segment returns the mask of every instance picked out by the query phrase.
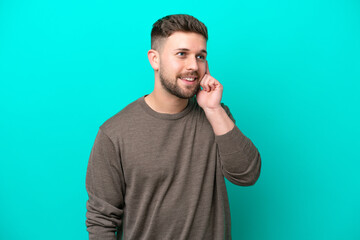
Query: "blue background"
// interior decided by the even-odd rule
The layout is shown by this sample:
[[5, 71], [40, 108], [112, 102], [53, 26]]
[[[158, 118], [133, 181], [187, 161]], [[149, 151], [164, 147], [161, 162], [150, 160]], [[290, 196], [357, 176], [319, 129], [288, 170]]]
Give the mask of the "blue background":
[[85, 177], [88, 158], [99, 126], [129, 103], [153, 90], [153, 71], [145, 55], [150, 47], [150, 33], [152, 25], [156, 20], [168, 14], [185, 13], [193, 15], [205, 23], [209, 29], [208, 56], [211, 74], [224, 85], [223, 102], [229, 106], [240, 129], [257, 145], [262, 157], [262, 173], [256, 185], [249, 187], [239, 187], [227, 182], [232, 214], [233, 239], [285, 239], [360, 239], [360, 181], [358, 176], [360, 168], [359, 140], [360, 104], [360, 2], [355, 0], [229, 1], [90, 1], [0, 0], [0, 125], [1, 129], [0, 192], [0, 239], [87, 239], [85, 220], [87, 194], [85, 188]]

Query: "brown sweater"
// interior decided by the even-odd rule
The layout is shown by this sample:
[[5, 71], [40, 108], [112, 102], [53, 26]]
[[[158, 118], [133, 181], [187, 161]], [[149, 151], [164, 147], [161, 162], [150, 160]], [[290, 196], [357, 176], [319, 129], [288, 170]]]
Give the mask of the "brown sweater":
[[[86, 178], [86, 186], [89, 197], [87, 203], [86, 224], [90, 239], [103, 240], [111, 239], [138, 240], [226, 240], [231, 239], [230, 218], [230, 210], [224, 177], [234, 184], [244, 186], [253, 185], [259, 177], [261, 162], [259, 152], [252, 142], [236, 126], [226, 134], [216, 136], [203, 110], [196, 102], [196, 97], [191, 98], [188, 105], [182, 112], [175, 114], [165, 114], [156, 112], [147, 105], [143, 96], [106, 121], [100, 127], [90, 154]], [[231, 118], [235, 122], [227, 106], [221, 104]]]

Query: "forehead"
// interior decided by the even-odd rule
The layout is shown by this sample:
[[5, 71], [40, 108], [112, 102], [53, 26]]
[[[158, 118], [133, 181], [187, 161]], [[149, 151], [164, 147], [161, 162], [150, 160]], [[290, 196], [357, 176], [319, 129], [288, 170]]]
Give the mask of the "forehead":
[[188, 49], [191, 51], [197, 51], [206, 50], [206, 41], [205, 37], [200, 34], [191, 32], [175, 32], [166, 39], [164, 43], [164, 50], [168, 50], [169, 51], [181, 48], [182, 49]]

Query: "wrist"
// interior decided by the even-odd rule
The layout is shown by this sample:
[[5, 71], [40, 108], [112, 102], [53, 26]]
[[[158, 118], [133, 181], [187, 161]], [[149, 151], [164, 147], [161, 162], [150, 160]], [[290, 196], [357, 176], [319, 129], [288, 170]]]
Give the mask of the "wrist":
[[220, 108], [211, 108], [204, 110], [205, 114], [211, 125], [214, 131], [215, 135], [222, 135], [228, 132], [232, 129], [233, 129], [235, 124], [234, 123], [227, 114], [225, 110], [220, 106]]
[[215, 107], [204, 107], [203, 109], [206, 115], [210, 114], [209, 115], [219, 114], [225, 111], [221, 106], [222, 105], [219, 105]]

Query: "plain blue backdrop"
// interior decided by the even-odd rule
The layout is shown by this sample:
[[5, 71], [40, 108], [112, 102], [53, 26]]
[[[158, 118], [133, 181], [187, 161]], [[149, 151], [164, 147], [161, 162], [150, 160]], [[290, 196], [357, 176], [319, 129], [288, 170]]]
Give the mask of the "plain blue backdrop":
[[192, 1], [92, 1], [0, 0], [0, 125], [1, 129], [0, 148], [0, 239], [12, 240], [23, 239], [87, 239], [85, 220], [87, 194], [85, 187], [85, 177], [88, 159], [99, 126], [129, 103], [153, 90], [153, 73], [146, 54], [150, 47], [150, 33], [152, 25], [156, 20], [168, 14], [185, 13], [193, 15], [205, 23], [209, 29], [208, 57], [211, 74], [224, 85], [223, 102], [229, 106], [239, 128], [252, 140], [259, 150], [263, 161], [261, 176], [253, 187], [239, 187], [227, 182], [232, 216], [233, 239], [261, 240], [316, 239], [360, 239], [360, 181], [358, 176], [360, 168], [359, 140], [360, 104], [360, 2], [356, 0]]

